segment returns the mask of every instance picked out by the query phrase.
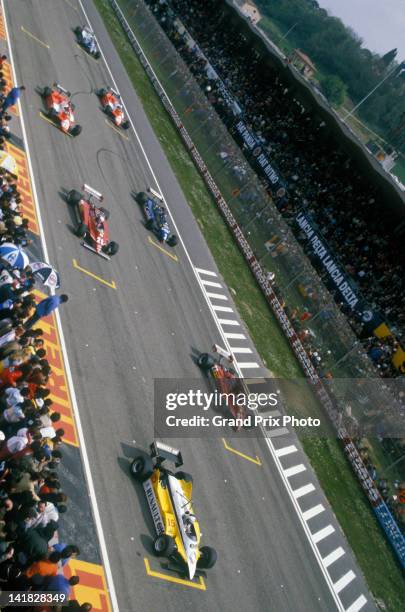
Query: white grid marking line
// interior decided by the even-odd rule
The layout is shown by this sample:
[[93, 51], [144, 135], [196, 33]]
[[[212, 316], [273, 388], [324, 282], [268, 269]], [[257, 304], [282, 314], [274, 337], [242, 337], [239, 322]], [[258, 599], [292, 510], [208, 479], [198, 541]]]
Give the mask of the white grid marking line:
[[212, 293], [207, 291], [206, 294], [209, 298], [214, 299], [222, 300], [224, 301], [228, 301], [228, 297], [222, 294], [214, 293]]
[[295, 499], [299, 499], [299, 498], [312, 492], [315, 491], [315, 486], [311, 483], [308, 484], [303, 486], [295, 490], [293, 490], [293, 495]]
[[290, 433], [288, 429], [283, 427], [275, 429], [267, 430], [266, 431], [266, 436], [269, 438], [279, 437]]
[[232, 333], [224, 332], [224, 334], [225, 338], [230, 339], [238, 339], [242, 340], [247, 338], [246, 337], [244, 334]]
[[[219, 324], [224, 325], [236, 326], [240, 326], [240, 324], [239, 322], [235, 320], [225, 319], [218, 319]], [[239, 366], [241, 365], [239, 364], [238, 364]]]
[[205, 286], [220, 288], [222, 289], [222, 285], [216, 282], [206, 280], [202, 279], [201, 280], [202, 284]]
[[313, 534], [312, 535], [313, 540], [316, 544], [335, 532], [335, 531], [334, 527], [330, 524]]
[[346, 612], [359, 612], [364, 606], [367, 602], [367, 601], [366, 597], [362, 594], [353, 603], [350, 607], [346, 609]]
[[328, 567], [344, 555], [345, 553], [344, 549], [342, 547], [338, 547], [326, 556], [323, 560], [324, 565], [326, 568]]
[[204, 269], [199, 268], [195, 268], [196, 271], [201, 275], [201, 274], [213, 277], [217, 277], [217, 275], [215, 272], [206, 270]]
[[324, 512], [325, 508], [322, 504], [319, 504], [303, 512], [303, 519], [307, 521], [323, 512]]
[[342, 576], [334, 585], [335, 592], [338, 593], [344, 589], [348, 584], [354, 580], [356, 576], [354, 572], [350, 570]]
[[284, 470], [284, 475], [288, 478], [297, 474], [301, 473], [306, 470], [306, 468], [304, 464], [298, 464], [296, 465], [291, 467]]
[[294, 452], [297, 452], [297, 448], [293, 445], [289, 445], [291, 446], [284, 447], [274, 451], [277, 457], [280, 457], [288, 455]]
[[233, 313], [234, 311], [231, 307], [212, 304], [212, 306], [215, 311], [222, 312], [229, 312]]

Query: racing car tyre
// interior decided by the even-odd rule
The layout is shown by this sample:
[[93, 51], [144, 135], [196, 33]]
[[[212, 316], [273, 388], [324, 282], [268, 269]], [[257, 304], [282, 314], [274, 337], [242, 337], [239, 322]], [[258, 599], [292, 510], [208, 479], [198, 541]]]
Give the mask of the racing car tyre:
[[82, 31], [82, 27], [81, 29], [79, 26], [74, 29], [74, 32], [76, 36], [80, 36]]
[[176, 549], [176, 545], [174, 540], [171, 536], [164, 534], [157, 536], [155, 540], [153, 545], [154, 551], [157, 556], [163, 556], [170, 557], [174, 553]]
[[102, 211], [103, 214], [105, 218], [105, 220], [108, 220], [110, 216], [110, 212], [106, 209], [104, 207], [100, 207], [99, 210]]
[[152, 219], [148, 219], [145, 224], [146, 229], [151, 230], [152, 230], [154, 225], [154, 221]]
[[107, 90], [104, 88], [101, 89], [96, 91], [96, 95], [99, 97], [101, 97], [105, 94]]
[[72, 189], [74, 190], [70, 190], [67, 196], [67, 203], [72, 206], [74, 206], [78, 205], [83, 196], [82, 195], [81, 193], [76, 190]]
[[149, 199], [147, 194], [143, 192], [139, 192], [135, 197], [135, 200], [141, 205], [145, 204], [148, 199]]
[[137, 456], [131, 464], [131, 472], [134, 478], [139, 481], [142, 482], [146, 480], [152, 476], [153, 472], [153, 464], [152, 459], [148, 456]]
[[118, 253], [119, 247], [118, 243], [111, 241], [108, 245], [106, 251], [107, 254], [111, 256], [112, 256]]
[[121, 125], [124, 130], [125, 130], [129, 129], [130, 125], [129, 121], [127, 120], [125, 121], [121, 124]]
[[94, 57], [97, 61], [101, 56], [101, 55], [100, 51], [98, 51], [94, 53]]
[[80, 125], [76, 125], [70, 130], [70, 134], [75, 137], [76, 136], [78, 136], [82, 131], [82, 126]]
[[44, 88], [42, 93], [43, 97], [47, 97], [47, 96], [51, 95], [52, 91], [50, 87], [46, 87]]
[[167, 240], [167, 244], [172, 247], [176, 246], [178, 242], [178, 240], [176, 236], [175, 235], [171, 235]]
[[178, 471], [173, 475], [179, 480], [183, 480], [186, 482], [188, 482], [193, 483], [193, 479], [191, 475], [191, 474], [182, 471]]
[[197, 362], [197, 364], [203, 369], [210, 369], [215, 363], [215, 361], [212, 356], [208, 353], [203, 353], [198, 357]]
[[81, 238], [85, 238], [85, 237], [87, 233], [87, 226], [83, 223], [81, 223], [77, 226], [76, 231], [76, 235]]
[[197, 563], [197, 567], [203, 569], [211, 569], [215, 564], [217, 560], [217, 552], [213, 548], [206, 546], [200, 547], [200, 557]]

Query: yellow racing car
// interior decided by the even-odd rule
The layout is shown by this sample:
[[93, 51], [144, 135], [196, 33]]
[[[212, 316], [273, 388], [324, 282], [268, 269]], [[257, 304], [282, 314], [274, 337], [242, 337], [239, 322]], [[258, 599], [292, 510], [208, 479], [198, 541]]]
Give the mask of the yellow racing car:
[[153, 442], [150, 446], [150, 455], [138, 455], [131, 463], [131, 473], [136, 480], [142, 482], [157, 535], [154, 541], [154, 550], [157, 556], [164, 556], [186, 570], [191, 580], [199, 569], [210, 569], [216, 564], [217, 554], [213, 548], [206, 546], [200, 547], [201, 534], [198, 521], [193, 513], [192, 502], [192, 476], [182, 471], [171, 471], [162, 465], [166, 461], [173, 463], [176, 469], [184, 465], [180, 451], [160, 442]]

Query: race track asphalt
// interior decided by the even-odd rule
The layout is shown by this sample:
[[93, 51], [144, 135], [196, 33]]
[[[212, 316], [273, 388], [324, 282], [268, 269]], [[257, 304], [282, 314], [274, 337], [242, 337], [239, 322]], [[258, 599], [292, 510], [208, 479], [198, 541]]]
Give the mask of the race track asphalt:
[[[154, 184], [152, 176], [132, 129], [127, 132], [128, 141], [110, 127], [93, 91], [111, 82], [103, 60], [95, 61], [77, 47], [72, 29], [85, 21], [75, 0], [5, 1], [18, 80], [28, 88], [23, 95], [23, 108], [39, 201], [51, 261], [61, 273], [64, 290], [71, 298], [60, 313], [116, 591], [121, 612], [169, 610], [227, 611], [323, 611], [337, 608], [264, 442], [257, 440], [232, 441], [239, 450], [262, 459], [262, 467], [225, 451], [220, 439], [173, 440], [182, 450], [186, 470], [194, 475], [194, 507], [200, 519], [205, 543], [214, 545], [220, 558], [216, 567], [206, 577], [206, 592], [153, 578], [145, 573], [144, 557], [148, 557], [154, 569], [160, 568], [151, 551], [152, 524], [142, 490], [132, 482], [128, 472], [129, 460], [136, 448], [145, 449], [153, 438], [153, 378], [201, 377], [192, 357], [194, 351], [208, 350], [221, 339], [190, 264], [181, 246], [176, 247], [177, 263], [149, 243], [141, 214], [130, 194]], [[163, 189], [195, 267], [217, 271], [181, 191], [124, 70], [91, 1], [86, 0], [85, 5], [154, 170]], [[72, 231], [72, 218], [62, 192], [80, 187], [85, 182], [104, 194], [106, 207], [111, 211], [110, 236], [121, 244], [119, 254], [109, 263], [82, 248]], [[76, 139], [66, 136], [39, 116], [43, 104], [36, 90], [57, 81], [72, 92], [79, 124], [83, 125], [83, 133]], [[73, 259], [97, 276], [117, 284], [115, 290], [73, 268]], [[20, 30], [22, 26], [50, 48]]]

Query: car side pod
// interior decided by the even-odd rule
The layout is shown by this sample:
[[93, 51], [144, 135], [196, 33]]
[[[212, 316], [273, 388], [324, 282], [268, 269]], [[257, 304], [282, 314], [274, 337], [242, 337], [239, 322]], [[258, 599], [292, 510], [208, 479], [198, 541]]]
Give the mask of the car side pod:
[[111, 258], [105, 253], [101, 251], [99, 251], [99, 252], [90, 245], [84, 242], [82, 242], [82, 246], [96, 254], [100, 256], [109, 261], [110, 261]]

